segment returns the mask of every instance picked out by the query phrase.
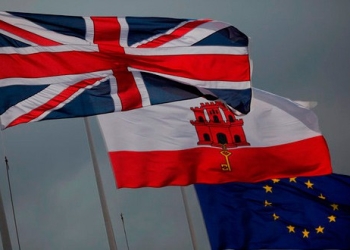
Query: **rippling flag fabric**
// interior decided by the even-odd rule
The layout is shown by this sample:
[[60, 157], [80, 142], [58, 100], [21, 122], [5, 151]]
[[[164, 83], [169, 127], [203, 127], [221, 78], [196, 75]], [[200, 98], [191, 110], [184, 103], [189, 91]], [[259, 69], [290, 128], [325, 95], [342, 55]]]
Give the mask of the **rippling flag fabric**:
[[350, 176], [334, 174], [324, 176], [303, 177], [269, 180], [253, 184], [249, 183], [230, 183], [213, 185], [205, 184], [197, 184], [195, 187], [205, 222], [212, 250], [235, 249], [350, 249], [350, 201], [349, 197], [350, 189]]
[[268, 179], [302, 175], [319, 175], [332, 173], [329, 152], [326, 142], [319, 129], [316, 115], [310, 110], [290, 100], [264, 91], [253, 88], [253, 94], [251, 110], [249, 114], [242, 116], [237, 116], [223, 103], [216, 101], [210, 102], [202, 98], [157, 105], [131, 111], [99, 115], [98, 118], [103, 136], [105, 140], [118, 187], [127, 187], [132, 188], [149, 186], [158, 187], [173, 185], [187, 185], [195, 183], [223, 183], [235, 181], [244, 182], [256, 182]]
[[247, 36], [229, 24], [213, 20], [205, 19], [200, 20], [152, 17], [88, 17], [36, 14], [12, 12], [0, 12], [0, 112], [1, 128], [5, 128], [24, 123], [42, 120], [86, 116], [134, 109], [155, 104], [188, 99], [202, 96], [222, 99], [238, 112], [249, 113], [251, 92], [250, 85], [250, 68]]

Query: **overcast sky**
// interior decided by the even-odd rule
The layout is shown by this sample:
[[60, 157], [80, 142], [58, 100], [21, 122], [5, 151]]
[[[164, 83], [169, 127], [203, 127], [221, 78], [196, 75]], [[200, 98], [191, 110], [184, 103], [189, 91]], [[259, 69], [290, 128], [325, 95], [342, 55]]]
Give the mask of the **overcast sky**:
[[[314, 110], [318, 116], [321, 129], [329, 145], [333, 164], [334, 172], [350, 175], [350, 114], [348, 109], [350, 105], [350, 52], [349, 48], [350, 34], [350, 2], [346, 0], [342, 1], [308, 0], [281, 1], [219, 0], [98, 0], [1, 0], [0, 6], [1, 11], [13, 11], [69, 15], [152, 16], [191, 18], [210, 18], [230, 23], [250, 37], [250, 55], [254, 63], [253, 74], [253, 86], [295, 100], [317, 101], [318, 104]], [[5, 130], [0, 138], [1, 142], [1, 158], [6, 153], [10, 164], [10, 176], [22, 250], [52, 249], [79, 250], [109, 249], [83, 120], [83, 118], [64, 120], [47, 121], [22, 125]], [[166, 249], [170, 250], [191, 249], [191, 241], [181, 194], [180, 187], [129, 189], [117, 190], [107, 157], [104, 143], [95, 118], [90, 118], [94, 140], [117, 245], [119, 250], [127, 249], [120, 216], [123, 212], [130, 249]], [[191, 214], [195, 223], [196, 239], [201, 250], [210, 249], [194, 191], [190, 187], [186, 189], [190, 200]], [[18, 249], [13, 220], [4, 160], [0, 160], [0, 188], [4, 202], [11, 236], [13, 249]]]

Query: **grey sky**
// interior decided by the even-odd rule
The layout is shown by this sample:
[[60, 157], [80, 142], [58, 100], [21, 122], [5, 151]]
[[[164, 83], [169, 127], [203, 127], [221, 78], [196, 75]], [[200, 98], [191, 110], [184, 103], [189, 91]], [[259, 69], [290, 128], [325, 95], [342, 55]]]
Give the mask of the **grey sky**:
[[[193, 18], [210, 18], [230, 23], [250, 37], [250, 55], [253, 61], [253, 86], [295, 100], [317, 101], [318, 104], [314, 110], [318, 116], [321, 129], [327, 140], [332, 158], [334, 172], [350, 175], [350, 129], [349, 131], [350, 115], [348, 109], [350, 102], [350, 51], [348, 47], [350, 39], [350, 1], [302, 0], [287, 1], [217, 0], [186, 0], [103, 0], [99, 1], [85, 0], [24, 0], [1, 0], [0, 9], [4, 11], [13, 11], [69, 15], [158, 16]], [[77, 118], [21, 125], [4, 131], [1, 146], [1, 158], [5, 152], [10, 162], [10, 171], [21, 246], [23, 250], [52, 249], [83, 250], [109, 249], [85, 131], [83, 119]], [[190, 236], [181, 195], [180, 187], [129, 189], [116, 190], [104, 143], [95, 118], [90, 118], [105, 191], [119, 250], [127, 249], [119, 213], [124, 214], [130, 249], [167, 249], [171, 250], [191, 249]], [[201, 250], [209, 249], [205, 230], [193, 190], [187, 187], [198, 243]], [[0, 160], [0, 188], [5, 205], [13, 249], [17, 249], [14, 226], [12, 216], [4, 162]]]

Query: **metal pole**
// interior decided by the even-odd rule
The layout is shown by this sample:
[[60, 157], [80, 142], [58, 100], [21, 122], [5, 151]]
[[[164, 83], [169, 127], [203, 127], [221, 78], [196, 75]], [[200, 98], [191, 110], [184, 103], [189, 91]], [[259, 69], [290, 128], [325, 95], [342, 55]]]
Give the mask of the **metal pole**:
[[127, 248], [129, 250], [129, 245], [126, 231], [125, 226], [124, 219], [122, 213], [120, 214], [123, 226], [125, 238], [126, 242]]
[[113, 229], [110, 217], [108, 210], [101, 177], [95, 152], [89, 122], [87, 117], [84, 117], [84, 121], [88, 139], [93, 165], [99, 195], [103, 214], [106, 229], [110, 250], [117, 250], [117, 246], [116, 243]]
[[194, 229], [192, 220], [190, 214], [187, 200], [187, 196], [185, 190], [185, 189], [182, 185], [181, 188], [181, 192], [184, 204], [186, 215], [187, 220], [189, 227], [191, 238], [193, 249], [196, 250], [198, 249], [197, 246]]

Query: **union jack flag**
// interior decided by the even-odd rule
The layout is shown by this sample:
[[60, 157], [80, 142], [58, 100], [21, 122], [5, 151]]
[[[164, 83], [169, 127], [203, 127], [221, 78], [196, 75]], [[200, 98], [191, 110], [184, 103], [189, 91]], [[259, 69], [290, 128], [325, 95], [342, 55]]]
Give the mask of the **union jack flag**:
[[150, 105], [193, 98], [201, 96], [219, 98], [240, 113], [248, 113], [250, 108], [251, 89], [250, 82], [250, 68], [247, 36], [234, 27], [227, 23], [206, 19], [199, 20], [152, 17], [86, 17], [8, 12], [0, 12], [0, 120], [2, 129], [24, 123], [50, 119], [90, 116], [105, 113], [130, 110]]

